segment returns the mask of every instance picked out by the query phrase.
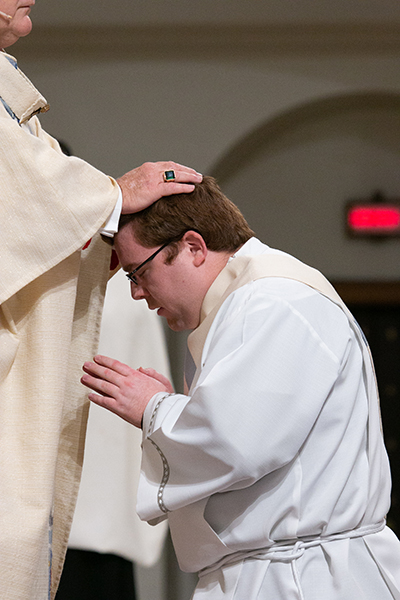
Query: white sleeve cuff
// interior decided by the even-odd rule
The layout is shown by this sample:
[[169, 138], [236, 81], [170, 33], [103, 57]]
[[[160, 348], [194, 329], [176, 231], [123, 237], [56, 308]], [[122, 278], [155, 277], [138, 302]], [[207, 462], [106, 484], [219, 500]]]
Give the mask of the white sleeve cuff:
[[116, 232], [117, 234], [119, 221], [121, 215], [122, 207], [122, 194], [121, 190], [118, 185], [119, 195], [114, 209], [109, 218], [105, 224], [103, 228], [100, 229], [100, 233], [105, 236], [109, 237], [113, 237]]
[[157, 428], [159, 423], [161, 423], [172, 407], [175, 403], [178, 395], [174, 393], [162, 392], [157, 392], [147, 405], [143, 415], [142, 427], [143, 431], [143, 440], [147, 437]]

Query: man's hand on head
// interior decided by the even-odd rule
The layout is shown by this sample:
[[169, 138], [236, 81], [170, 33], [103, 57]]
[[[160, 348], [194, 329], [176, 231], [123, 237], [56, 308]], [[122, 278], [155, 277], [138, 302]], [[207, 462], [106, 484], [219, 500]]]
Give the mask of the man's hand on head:
[[[162, 197], [174, 194], [185, 193], [191, 193], [194, 189], [194, 184], [202, 182], [202, 175], [190, 168], [171, 161], [162, 161], [153, 163], [148, 162], [128, 172], [117, 180], [122, 192], [123, 201], [122, 214], [126, 214], [138, 212], [146, 208]], [[170, 171], [174, 171], [174, 179], [166, 182], [164, 178], [164, 173]]]
[[81, 379], [81, 383], [97, 393], [90, 393], [88, 397], [94, 403], [111, 411], [136, 427], [140, 428], [144, 411], [148, 403], [157, 392], [174, 392], [169, 380], [152, 369], [142, 369], [136, 370], [123, 363], [108, 357], [98, 355], [93, 358], [94, 362], [85, 362], [83, 366], [84, 374]]

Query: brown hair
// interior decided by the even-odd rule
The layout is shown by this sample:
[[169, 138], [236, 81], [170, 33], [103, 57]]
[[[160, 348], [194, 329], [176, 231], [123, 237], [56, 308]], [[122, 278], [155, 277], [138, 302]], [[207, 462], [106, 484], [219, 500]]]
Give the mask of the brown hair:
[[172, 243], [179, 241], [187, 231], [196, 231], [202, 236], [208, 249], [214, 251], [234, 252], [254, 235], [241, 212], [221, 191], [214, 178], [205, 176], [200, 184], [196, 184], [194, 192], [187, 194], [179, 194], [163, 197], [146, 209], [137, 213], [120, 216], [119, 229], [135, 222], [135, 237], [140, 244], [149, 249], [170, 242], [173, 255], [169, 255], [169, 263], [177, 253], [177, 244]]

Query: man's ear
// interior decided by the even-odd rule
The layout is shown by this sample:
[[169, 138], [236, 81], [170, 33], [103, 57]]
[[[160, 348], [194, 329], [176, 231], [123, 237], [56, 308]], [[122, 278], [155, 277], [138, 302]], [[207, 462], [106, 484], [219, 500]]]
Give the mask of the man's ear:
[[208, 251], [206, 244], [202, 236], [198, 233], [194, 231], [188, 231], [183, 236], [182, 240], [186, 245], [188, 250], [191, 254], [193, 261], [194, 266], [198, 267], [202, 265], [207, 257]]

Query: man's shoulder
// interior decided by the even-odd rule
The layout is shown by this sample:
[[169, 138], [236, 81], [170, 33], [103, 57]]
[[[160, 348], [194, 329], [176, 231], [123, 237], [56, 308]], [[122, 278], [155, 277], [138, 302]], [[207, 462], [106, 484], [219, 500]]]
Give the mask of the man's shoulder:
[[273, 276], [263, 277], [252, 280], [232, 291], [229, 297], [234, 303], [251, 301], [256, 302], [267, 297], [269, 302], [280, 301], [294, 305], [300, 302], [307, 302], [313, 299], [324, 304], [335, 306], [328, 298], [307, 284], [284, 276], [275, 275]]
[[[253, 281], [236, 290], [226, 299], [219, 312], [215, 321], [215, 330], [232, 326], [238, 330], [245, 330], [250, 327], [258, 334], [264, 329], [274, 333], [274, 340], [279, 339], [282, 332], [290, 328], [303, 331], [305, 336], [309, 335], [321, 341], [321, 347], [330, 348], [336, 357], [342, 356], [349, 341], [353, 336], [349, 319], [341, 308], [325, 296], [303, 283], [289, 279], [276, 277], [272, 277]], [[265, 339], [265, 343], [273, 341], [269, 334]]]
[[28, 121], [32, 116], [41, 112], [46, 112], [49, 107], [46, 100], [17, 66], [16, 60], [10, 55], [4, 52], [0, 52], [0, 96], [12, 112], [15, 118], [21, 123]]

